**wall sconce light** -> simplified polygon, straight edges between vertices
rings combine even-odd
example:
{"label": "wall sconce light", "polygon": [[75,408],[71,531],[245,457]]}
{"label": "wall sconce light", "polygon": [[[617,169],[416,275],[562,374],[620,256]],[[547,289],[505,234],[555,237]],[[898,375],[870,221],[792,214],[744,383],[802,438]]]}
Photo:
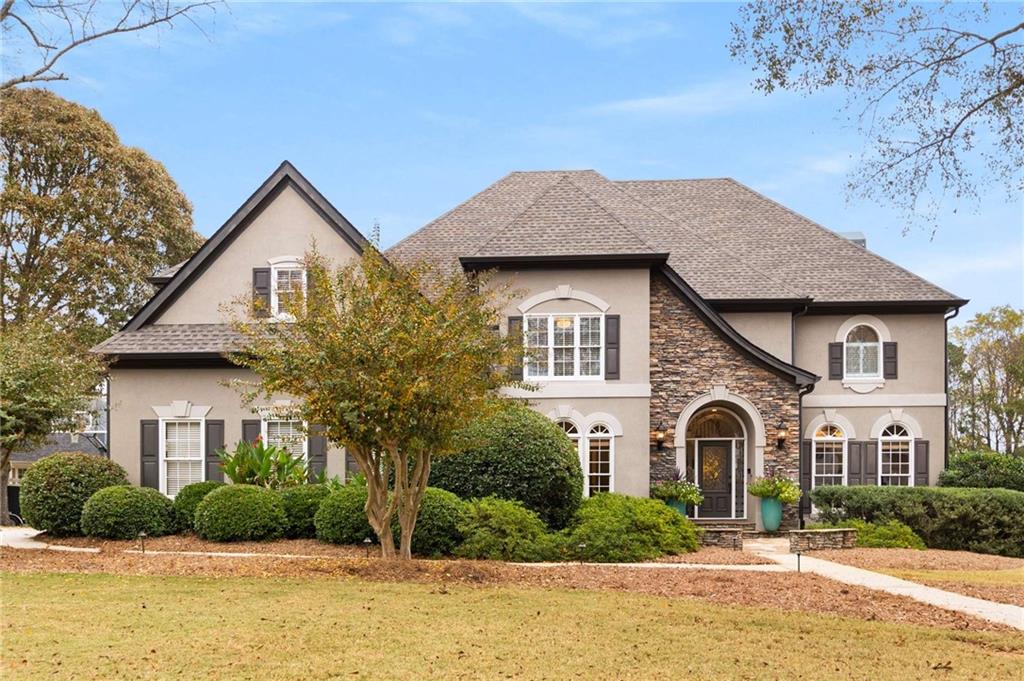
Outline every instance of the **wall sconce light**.
{"label": "wall sconce light", "polygon": [[789,435],[788,430],[784,422],[780,419],[776,427],[777,449],[783,449],[786,441]]}
{"label": "wall sconce light", "polygon": [[666,434],[666,428],[663,420],[657,426],[654,432],[654,437],[657,449],[661,451],[664,447],[664,442]]}

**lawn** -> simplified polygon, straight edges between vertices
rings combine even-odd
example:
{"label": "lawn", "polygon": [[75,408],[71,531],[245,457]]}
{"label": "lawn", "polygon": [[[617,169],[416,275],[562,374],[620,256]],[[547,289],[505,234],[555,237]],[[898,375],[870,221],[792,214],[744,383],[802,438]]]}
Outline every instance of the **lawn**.
{"label": "lawn", "polygon": [[3,678],[244,678],[285,679],[458,677],[463,678],[845,678],[1022,678],[1024,674],[1024,637],[1018,633],[972,632],[865,621],[629,593],[505,587],[370,582],[352,578],[338,580],[2,573]]}

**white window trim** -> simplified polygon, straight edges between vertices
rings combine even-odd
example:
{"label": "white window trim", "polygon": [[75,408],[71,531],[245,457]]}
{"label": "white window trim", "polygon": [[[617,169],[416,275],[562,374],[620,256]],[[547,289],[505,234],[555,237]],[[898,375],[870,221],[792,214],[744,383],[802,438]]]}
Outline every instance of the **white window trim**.
{"label": "white window trim", "polygon": [[171,496],[167,494],[166,479],[166,424],[173,422],[194,422],[200,425],[200,443],[201,481],[206,481],[206,417],[202,417],[162,417],[158,419],[159,434],[158,432],[159,491],[166,496]]}
{"label": "white window trim", "polygon": [[608,434],[593,435],[593,439],[607,439],[609,443],[609,463],[608,492],[612,494],[615,490],[615,432],[610,425],[602,422],[590,423],[587,432],[581,434],[579,439],[582,445],[581,464],[583,468],[584,497],[590,497],[590,475],[589,471],[590,455],[590,442],[594,427],[603,427],[608,430]]}
{"label": "white window trim", "polygon": [[270,267],[270,284],[271,288],[270,297],[271,317],[278,320],[293,321],[294,315],[280,311],[277,287],[277,274],[279,270],[286,270],[299,269],[302,274],[302,290],[304,294],[307,289],[307,273],[301,258],[294,256],[283,256],[267,260]]}
{"label": "white window trim", "polygon": [[[523,345],[528,354],[532,350],[528,344],[529,318],[547,318],[548,324],[547,366],[548,370],[547,375],[535,376],[529,375],[529,362],[528,357],[524,358],[523,371],[523,380],[536,382],[565,381],[603,381],[605,376],[605,362],[606,358],[605,345],[606,321],[604,312],[585,312],[581,313],[533,313],[525,314],[523,320]],[[554,376],[554,321],[555,317],[574,317],[574,375],[568,376]],[[591,376],[580,376],[580,317],[600,317],[600,341],[598,346],[600,359],[599,374]]]}
{"label": "white window trim", "polygon": [[[882,486],[882,481],[883,475],[882,471],[883,447],[883,442],[909,442],[908,450],[909,458],[908,463],[907,486],[913,488],[914,484],[916,460],[915,443],[915,433],[910,426],[903,422],[892,421],[883,428],[877,439],[877,447],[878,451],[876,485]],[[904,428],[908,435],[896,437],[884,435],[884,429],[891,425],[898,425]],[[904,477],[902,476],[894,476],[890,474],[890,477]]]}
{"label": "white window trim", "polygon": [[299,419],[261,415],[261,439],[265,444],[269,444],[268,429],[269,422],[273,421],[296,422],[301,422],[304,435],[302,442],[303,450],[302,456],[304,461],[308,462],[309,456],[308,450],[309,444],[308,423]]}
{"label": "white window trim", "polygon": [[811,467],[811,485],[812,489],[816,487],[816,478],[818,477],[817,466],[817,449],[819,443],[842,441],[842,485],[848,485],[849,475],[849,457],[848,452],[849,438],[847,435],[847,431],[837,424],[833,423],[825,423],[818,427],[818,429],[830,425],[840,430],[843,434],[843,438],[812,436]]}

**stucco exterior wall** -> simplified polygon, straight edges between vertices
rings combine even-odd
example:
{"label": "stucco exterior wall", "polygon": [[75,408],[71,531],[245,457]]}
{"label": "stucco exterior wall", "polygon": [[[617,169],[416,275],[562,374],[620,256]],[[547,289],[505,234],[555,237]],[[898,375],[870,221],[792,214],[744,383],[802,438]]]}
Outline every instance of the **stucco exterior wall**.
{"label": "stucco exterior wall", "polygon": [[[243,404],[239,392],[225,382],[232,380],[252,381],[255,376],[249,370],[224,368],[156,369],[116,369],[111,370],[110,383],[110,458],[125,468],[132,484],[141,484],[140,459],[140,420],[158,418],[152,407],[166,405],[176,400],[187,400],[196,405],[212,407],[205,418],[225,420],[225,447],[230,448],[242,438],[242,420],[260,418]],[[327,477],[344,476],[343,452],[332,447],[327,453]]]}
{"label": "stucco exterior wall", "polygon": [[252,268],[267,267],[269,259],[284,256],[302,257],[314,242],[321,253],[336,264],[342,264],[357,256],[356,252],[306,201],[297,191],[288,186],[255,217],[220,254],[154,323],[161,324],[187,324],[224,323],[229,319],[222,307],[231,305],[239,299],[248,301],[252,290]]}
{"label": "stucco exterior wall", "polygon": [[729,324],[745,337],[773,355],[787,362],[791,362],[792,356],[792,314],[786,310],[779,312],[726,312],[721,315]]}

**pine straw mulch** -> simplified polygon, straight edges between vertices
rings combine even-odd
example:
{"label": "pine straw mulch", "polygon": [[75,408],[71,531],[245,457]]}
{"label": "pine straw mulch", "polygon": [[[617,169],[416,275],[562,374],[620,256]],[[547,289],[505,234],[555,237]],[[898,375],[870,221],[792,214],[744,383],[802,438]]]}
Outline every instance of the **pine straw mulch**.
{"label": "pine straw mulch", "polygon": [[810,574],[643,568],[570,564],[555,566],[519,566],[494,562],[445,560],[384,561],[379,559],[323,557],[304,559],[265,557],[244,559],[228,557],[124,554],[115,552],[87,553],[1,548],[0,571],[27,572],[109,573],[123,575],[171,575],[217,577],[259,577],[360,579],[378,582],[415,582],[435,585],[442,590],[450,585],[535,587],[539,588],[624,591],[658,596],[695,598],[723,604],[771,608],[786,611],[829,614],[872,621],[916,624],[959,630],[1003,630],[1007,627],[889,594],[843,584]]}
{"label": "pine straw mulch", "polygon": [[[146,551],[179,551],[225,553],[252,553],[347,558],[365,558],[368,554],[365,546],[340,546],[323,543],[313,539],[291,539],[263,542],[214,542],[203,540],[193,535],[176,535],[145,539]],[[694,553],[662,557],[655,562],[719,565],[753,565],[772,564],[772,561],[753,554],[715,547],[705,547]],[[49,538],[41,534],[39,540],[51,545],[68,546],[82,548],[99,548],[101,552],[117,553],[126,549],[137,550],[141,547],[138,540],[121,541],[79,537]],[[371,553],[378,550],[376,546],[371,546]]]}
{"label": "pine straw mulch", "polygon": [[852,566],[875,570],[990,570],[1011,569],[1024,567],[1024,559],[968,552],[931,549],[924,550],[906,549],[863,548],[859,549],[828,550],[809,552],[807,555]]}

